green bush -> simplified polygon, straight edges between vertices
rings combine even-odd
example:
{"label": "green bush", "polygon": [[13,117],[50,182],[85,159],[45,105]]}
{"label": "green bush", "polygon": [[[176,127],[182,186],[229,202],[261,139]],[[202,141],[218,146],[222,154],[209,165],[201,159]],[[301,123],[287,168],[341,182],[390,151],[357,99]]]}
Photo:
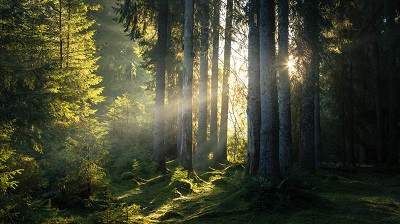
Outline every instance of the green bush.
{"label": "green bush", "polygon": [[134,178],[136,176],[131,172],[124,172],[121,176],[120,178],[123,180],[130,180]]}

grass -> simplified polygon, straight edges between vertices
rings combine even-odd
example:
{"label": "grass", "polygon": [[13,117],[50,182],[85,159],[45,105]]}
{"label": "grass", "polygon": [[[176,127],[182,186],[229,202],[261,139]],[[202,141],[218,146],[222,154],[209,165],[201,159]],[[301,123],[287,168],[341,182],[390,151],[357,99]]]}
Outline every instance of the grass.
{"label": "grass", "polygon": [[165,175],[159,174],[149,174],[140,178],[116,181],[111,183],[110,200],[106,206],[101,209],[92,208],[90,211],[70,212],[65,215],[59,210],[48,223],[177,223],[205,223],[209,224],[218,223],[312,223],[325,224],[338,223],[342,224],[351,223],[400,223],[400,176],[398,170],[367,167],[360,167],[350,172],[337,172],[319,171],[315,176],[296,170],[290,170],[284,174],[285,179],[278,188],[272,188],[266,183],[255,178],[250,178],[243,175],[243,166],[232,164],[213,164],[213,168],[203,172],[190,174],[179,167],[177,161],[172,161],[167,164],[170,173]]}

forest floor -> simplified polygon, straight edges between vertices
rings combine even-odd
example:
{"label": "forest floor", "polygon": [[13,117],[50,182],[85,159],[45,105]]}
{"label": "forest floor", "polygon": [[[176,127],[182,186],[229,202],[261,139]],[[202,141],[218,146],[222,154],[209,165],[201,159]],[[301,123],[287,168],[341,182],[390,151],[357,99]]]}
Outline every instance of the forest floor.
{"label": "forest floor", "polygon": [[[243,166],[234,164],[226,165],[217,164],[207,172],[189,174],[177,167],[177,161],[167,163],[170,174],[154,176],[148,179],[118,181],[112,184],[112,192],[118,204],[123,206],[118,208],[119,218],[131,223],[276,223],[400,223],[400,172],[390,169],[367,167],[359,167],[352,170],[341,170],[319,171],[315,176],[296,170],[291,170],[284,174],[285,179],[278,188],[272,189],[266,184],[254,178],[244,177]],[[113,217],[116,213],[110,210],[107,219],[112,223]]]}

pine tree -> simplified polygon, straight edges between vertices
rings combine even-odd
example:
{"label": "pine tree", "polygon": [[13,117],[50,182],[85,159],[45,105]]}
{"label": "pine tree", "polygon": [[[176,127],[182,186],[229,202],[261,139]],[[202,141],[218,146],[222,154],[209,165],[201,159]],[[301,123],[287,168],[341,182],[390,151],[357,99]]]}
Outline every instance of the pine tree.
{"label": "pine tree", "polygon": [[210,145],[213,149],[214,157],[218,148],[218,76],[219,68],[218,70],[219,43],[220,29],[219,25],[220,13],[220,0],[213,0],[213,5],[212,34],[213,43],[212,46],[212,64],[211,87],[211,104],[210,127]]}
{"label": "pine tree", "polygon": [[259,0],[251,0],[249,4],[249,16],[248,24],[249,28],[248,41],[248,101],[247,105],[248,125],[248,141],[246,163],[246,173],[252,175],[256,175],[259,167],[260,153],[260,125],[261,121],[260,100],[260,68],[259,53],[260,49],[259,44],[259,20],[258,22],[259,15],[258,11],[259,5]]}
{"label": "pine tree", "polygon": [[167,46],[168,8],[168,0],[160,0],[159,3],[158,26],[158,36],[157,47],[158,55],[156,69],[156,89],[155,110],[154,133],[154,144],[153,159],[158,163],[158,169],[164,173],[166,173],[167,170],[165,162],[165,150],[164,127],[164,121],[165,87],[165,74]]}
{"label": "pine tree", "polygon": [[224,55],[223,80],[222,83],[222,93],[221,112],[220,129],[218,145],[218,150],[215,156],[216,161],[223,162],[227,161],[227,148],[228,126],[228,117],[229,95],[229,78],[231,71],[230,57],[231,57],[232,32],[233,8],[233,0],[228,0],[226,8],[226,19],[225,32]]}
{"label": "pine tree", "polygon": [[192,90],[193,68],[193,60],[194,56],[193,49],[193,37],[194,15],[194,4],[193,0],[185,0],[185,14],[184,37],[184,58],[183,77],[182,100],[182,140],[180,148],[181,150],[181,164],[183,168],[190,171],[193,169],[192,156],[193,152],[192,145]]}
{"label": "pine tree", "polygon": [[279,128],[278,105],[275,68],[275,5],[273,0],[261,0],[260,5],[260,76],[261,108],[260,156],[260,165],[258,175],[262,178],[266,179],[272,186],[276,186],[280,180],[279,151]]}
{"label": "pine tree", "polygon": [[319,36],[318,29],[318,23],[316,23],[315,16],[318,15],[318,6],[315,0],[308,0],[304,2],[305,11],[304,20],[304,31],[306,36],[305,38],[309,54],[306,60],[306,73],[303,79],[302,87],[301,132],[301,136],[300,155],[299,162],[300,166],[311,173],[315,173],[315,147],[314,143],[315,127],[314,113],[315,81],[316,66],[318,58],[318,40]]}
{"label": "pine tree", "polygon": [[208,157],[207,148],[207,138],[208,116],[207,102],[208,100],[208,61],[209,39],[209,23],[210,19],[209,10],[210,5],[209,0],[201,0],[200,4],[201,22],[201,31],[200,62],[200,75],[199,86],[198,109],[198,123],[197,144],[197,148],[196,152],[197,156],[197,161],[203,170]]}
{"label": "pine tree", "polygon": [[288,44],[289,7],[288,0],[278,0],[278,18],[279,22],[278,29],[278,40],[279,50],[278,54],[279,76],[279,84],[278,82],[279,90],[279,146],[280,166],[286,168],[292,166],[293,162],[291,123],[290,83],[289,73],[289,69],[287,64],[289,59],[288,54]]}

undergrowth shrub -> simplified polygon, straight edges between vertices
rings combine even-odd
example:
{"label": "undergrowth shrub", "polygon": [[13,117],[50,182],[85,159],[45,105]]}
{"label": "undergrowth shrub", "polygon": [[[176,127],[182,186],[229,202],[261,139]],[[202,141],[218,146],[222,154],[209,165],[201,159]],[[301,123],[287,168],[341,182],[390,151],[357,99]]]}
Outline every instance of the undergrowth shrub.
{"label": "undergrowth shrub", "polygon": [[134,178],[136,176],[131,172],[124,172],[123,174],[122,172],[121,179],[124,180],[130,180]]}
{"label": "undergrowth shrub", "polygon": [[273,187],[266,181],[259,178],[251,177],[247,177],[243,179],[241,188],[243,192],[240,197],[249,204],[250,209],[262,210],[271,209],[281,211],[289,211],[301,207],[306,207],[318,205],[324,200],[310,191],[314,185],[314,181],[312,176],[304,172],[297,170],[289,170],[284,173],[284,178],[281,182],[278,187]]}
{"label": "undergrowth shrub", "polygon": [[149,151],[137,148],[133,148],[125,151],[115,160],[110,168],[112,172],[110,172],[119,176],[116,177],[122,177],[121,175],[126,172],[131,172],[137,176],[150,174],[155,173],[157,169],[157,165],[152,159],[151,154]]}

